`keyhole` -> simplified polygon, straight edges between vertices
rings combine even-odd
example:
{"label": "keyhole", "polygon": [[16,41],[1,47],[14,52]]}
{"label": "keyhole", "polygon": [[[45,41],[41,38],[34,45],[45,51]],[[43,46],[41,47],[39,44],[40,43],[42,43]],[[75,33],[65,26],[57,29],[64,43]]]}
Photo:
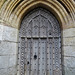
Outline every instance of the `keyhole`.
{"label": "keyhole", "polygon": [[29,60],[27,63],[28,66],[29,62]]}
{"label": "keyhole", "polygon": [[51,32],[48,34],[51,35]]}
{"label": "keyhole", "polygon": [[37,55],[34,55],[34,59],[36,60],[37,59]]}

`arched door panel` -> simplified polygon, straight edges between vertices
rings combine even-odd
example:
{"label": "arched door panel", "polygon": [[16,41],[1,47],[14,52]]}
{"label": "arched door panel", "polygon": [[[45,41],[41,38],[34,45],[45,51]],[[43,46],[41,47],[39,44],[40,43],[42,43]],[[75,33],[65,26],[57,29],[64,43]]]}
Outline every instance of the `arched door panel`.
{"label": "arched door panel", "polygon": [[38,8],[36,9],[31,12],[26,16],[24,18],[22,22],[19,34],[21,35],[19,35],[20,41],[20,50],[19,48],[20,52],[20,75],[62,75],[61,68],[61,47],[60,49],[61,45],[61,41],[60,36],[61,38],[60,28],[59,24],[56,18],[48,11],[42,8]]}

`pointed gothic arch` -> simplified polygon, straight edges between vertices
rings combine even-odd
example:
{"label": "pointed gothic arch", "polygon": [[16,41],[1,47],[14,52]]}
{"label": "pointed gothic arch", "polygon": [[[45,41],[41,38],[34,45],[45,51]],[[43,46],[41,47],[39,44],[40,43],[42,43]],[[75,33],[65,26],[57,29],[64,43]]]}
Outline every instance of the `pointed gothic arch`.
{"label": "pointed gothic arch", "polygon": [[19,37],[20,41],[19,39],[20,44],[19,42],[20,47],[19,50],[20,54],[18,55],[20,55],[20,59],[18,60],[20,60],[19,67],[20,75],[35,75],[33,74],[40,75],[49,75],[47,74],[54,75],[62,75],[61,59],[61,29],[59,23],[53,14],[51,13],[47,10],[43,8],[39,8],[41,7],[37,8],[33,10],[23,18],[23,20],[21,24],[19,35]]}

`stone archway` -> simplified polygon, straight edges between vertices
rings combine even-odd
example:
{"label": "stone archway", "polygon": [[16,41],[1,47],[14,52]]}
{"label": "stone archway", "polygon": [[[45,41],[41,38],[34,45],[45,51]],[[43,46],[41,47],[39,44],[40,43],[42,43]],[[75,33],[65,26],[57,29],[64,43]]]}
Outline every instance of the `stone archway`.
{"label": "stone archway", "polygon": [[17,75],[15,74],[19,75],[19,68],[17,70],[17,67],[19,63],[17,65],[17,60],[20,58],[17,58],[18,52],[18,48],[17,50],[18,46],[17,47],[18,43],[18,33],[20,28],[21,22],[24,16],[30,11],[35,8],[40,6],[45,8],[52,12],[55,15],[59,22],[62,30],[61,29],[62,33],[61,37],[62,39],[62,52],[63,50],[62,54],[64,63],[63,64],[64,70],[63,75],[75,75],[75,63],[74,65],[75,59],[75,49],[74,51],[75,47],[75,14],[74,16],[75,12],[75,2],[72,0],[65,0],[67,1],[63,0],[0,0],[0,60],[3,60],[1,61],[0,62],[0,73],[1,75],[5,74],[3,75],[9,75],[7,74],[12,75]]}

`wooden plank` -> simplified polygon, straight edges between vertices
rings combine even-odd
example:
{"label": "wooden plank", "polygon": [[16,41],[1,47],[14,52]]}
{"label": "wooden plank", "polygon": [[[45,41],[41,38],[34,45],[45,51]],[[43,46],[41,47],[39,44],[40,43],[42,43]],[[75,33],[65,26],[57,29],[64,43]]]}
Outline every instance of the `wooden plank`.
{"label": "wooden plank", "polygon": [[39,35],[39,16],[33,19],[33,20],[32,33],[33,37],[38,37]]}
{"label": "wooden plank", "polygon": [[47,30],[46,19],[40,15],[40,37],[46,37],[47,36],[46,32]]}
{"label": "wooden plank", "polygon": [[33,41],[32,45],[32,49],[31,62],[31,75],[38,75],[38,39],[32,39],[32,43]]}
{"label": "wooden plank", "polygon": [[25,55],[24,53],[25,57],[24,60],[25,58],[25,67],[24,65],[25,71],[25,75],[26,75],[27,71],[26,73],[27,69],[27,38],[25,38]]}
{"label": "wooden plank", "polygon": [[39,75],[46,75],[46,39],[40,39],[40,48],[39,61]]}
{"label": "wooden plank", "polygon": [[59,68],[60,63],[59,65],[59,58],[60,60],[59,56],[60,52],[59,54],[59,39],[57,38],[55,38],[55,66]]}
{"label": "wooden plank", "polygon": [[23,75],[24,75],[25,71],[24,73],[24,55],[25,45],[24,47],[25,43],[25,38],[21,38],[21,42],[20,51],[20,74]]}
{"label": "wooden plank", "polygon": [[60,61],[59,63],[60,59],[60,58],[59,54],[60,55],[59,51],[60,53],[59,48],[59,38],[54,38],[54,64],[55,62],[54,67],[54,75],[59,75],[60,73],[60,67],[59,69],[60,65]]}
{"label": "wooden plank", "polygon": [[50,75],[50,52],[49,45],[50,47],[49,43],[49,40],[47,38],[47,75]]}
{"label": "wooden plank", "polygon": [[30,73],[30,75],[33,75],[33,39],[31,37],[31,58],[30,56],[31,60],[31,64],[30,62],[31,65],[30,70],[31,68]]}
{"label": "wooden plank", "polygon": [[26,67],[27,65],[26,70],[26,75],[30,75],[30,57],[31,45],[31,39],[27,39],[27,47],[26,60]]}
{"label": "wooden plank", "polygon": [[49,20],[47,24],[48,24],[47,27],[48,25],[47,32],[48,37],[53,37],[53,28],[50,22]]}
{"label": "wooden plank", "polygon": [[53,38],[50,38],[49,41],[49,47],[50,59],[50,70],[49,68],[50,72],[50,75],[53,75]]}
{"label": "wooden plank", "polygon": [[31,20],[29,24],[28,22],[28,27],[26,29],[26,35],[27,37],[31,37],[32,27],[32,22]]}
{"label": "wooden plank", "polygon": [[38,75],[38,41],[40,40],[36,39],[33,39],[33,63],[34,61],[33,66],[34,74],[32,75]]}
{"label": "wooden plank", "polygon": [[39,54],[39,75],[42,75],[42,55],[41,44],[41,38],[40,40],[39,49],[40,47]]}

